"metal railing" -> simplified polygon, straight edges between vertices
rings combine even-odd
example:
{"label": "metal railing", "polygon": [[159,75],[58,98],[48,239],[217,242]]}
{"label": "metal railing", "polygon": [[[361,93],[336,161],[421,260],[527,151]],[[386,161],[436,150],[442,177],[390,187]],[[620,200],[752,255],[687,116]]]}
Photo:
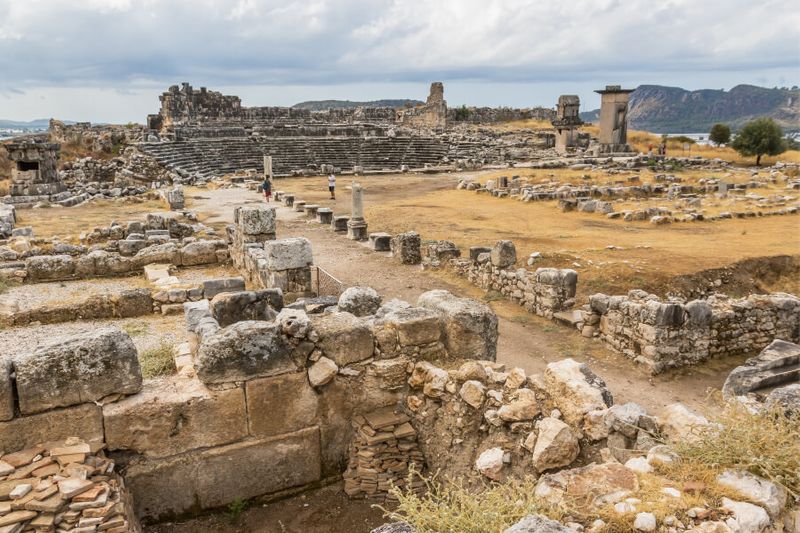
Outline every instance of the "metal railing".
{"label": "metal railing", "polygon": [[322,268],[318,266],[312,266],[312,285],[318,297],[319,296],[340,296],[345,289],[345,285],[339,280]]}

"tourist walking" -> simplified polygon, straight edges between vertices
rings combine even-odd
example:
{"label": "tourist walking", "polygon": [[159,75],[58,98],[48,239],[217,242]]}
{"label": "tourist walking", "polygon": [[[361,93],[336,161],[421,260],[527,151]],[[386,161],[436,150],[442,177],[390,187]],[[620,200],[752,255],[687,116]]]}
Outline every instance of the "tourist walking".
{"label": "tourist walking", "polygon": [[265,177],[261,185],[261,189],[264,195],[266,202],[270,202],[271,194],[271,182],[269,177]]}
{"label": "tourist walking", "polygon": [[328,187],[330,194],[330,199],[335,200],[335,188],[336,178],[334,173],[330,173],[328,177]]}

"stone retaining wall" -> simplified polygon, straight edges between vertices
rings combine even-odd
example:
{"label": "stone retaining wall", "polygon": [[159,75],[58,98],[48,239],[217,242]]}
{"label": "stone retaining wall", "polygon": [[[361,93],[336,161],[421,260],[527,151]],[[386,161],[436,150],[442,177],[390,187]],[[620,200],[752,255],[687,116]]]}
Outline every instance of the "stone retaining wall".
{"label": "stone retaining wall", "polygon": [[586,336],[597,335],[611,348],[641,363],[648,365],[655,374],[667,369],[699,363],[711,358],[755,354],[777,338],[794,342],[800,339],[800,299],[790,294],[753,295],[740,299],[731,299],[723,295],[715,295],[705,300],[681,301],[661,301],[657,296],[635,289],[624,296],[594,295],[590,297],[589,311],[581,324]]}
{"label": "stone retaining wall", "polygon": [[471,248],[468,260],[452,260],[455,271],[486,291],[500,292],[508,299],[524,307],[528,312],[552,319],[556,313],[567,311],[573,307],[577,283],[577,272],[569,269],[540,268],[533,272],[523,268],[513,269],[516,259],[515,245],[510,241],[498,241],[493,248],[475,247]]}

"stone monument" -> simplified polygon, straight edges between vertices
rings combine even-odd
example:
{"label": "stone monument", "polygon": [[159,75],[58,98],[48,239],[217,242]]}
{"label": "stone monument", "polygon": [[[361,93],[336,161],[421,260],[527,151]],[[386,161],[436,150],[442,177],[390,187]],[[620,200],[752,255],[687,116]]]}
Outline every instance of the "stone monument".
{"label": "stone monument", "polygon": [[264,177],[271,180],[273,176],[272,163],[272,156],[264,155],[263,159],[264,173]]}
{"label": "stone monument", "polygon": [[580,108],[580,101],[578,95],[560,95],[558,102],[556,118],[551,122],[556,130],[556,143],[555,147],[557,152],[562,154],[567,152],[567,149],[577,145],[577,130],[583,123],[579,116]]}
{"label": "stone monument", "polygon": [[363,187],[358,183],[353,181],[352,188],[352,211],[350,220],[347,223],[348,232],[347,237],[352,240],[361,241],[367,240],[368,236],[367,231],[367,224],[363,215]]}
{"label": "stone monument", "polygon": [[605,89],[594,91],[601,95],[601,105],[599,121],[599,146],[595,149],[599,153],[616,153],[631,152],[632,150],[627,143],[627,118],[629,95],[635,89],[623,89],[618,85],[607,85]]}
{"label": "stone monument", "polygon": [[22,141],[6,143],[4,146],[8,152],[9,158],[13,164],[11,176],[11,183],[10,192],[11,196],[49,196],[62,192],[67,188],[58,175],[57,164],[60,145],[55,143],[27,139]]}

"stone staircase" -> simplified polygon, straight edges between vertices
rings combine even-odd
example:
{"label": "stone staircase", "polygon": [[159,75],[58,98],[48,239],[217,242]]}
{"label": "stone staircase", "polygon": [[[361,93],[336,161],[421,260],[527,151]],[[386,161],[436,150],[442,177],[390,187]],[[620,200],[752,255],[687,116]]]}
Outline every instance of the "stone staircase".
{"label": "stone staircase", "polygon": [[[263,170],[263,155],[273,156],[273,172],[277,175],[291,175],[296,172],[307,170],[315,171],[326,163],[350,172],[356,165],[367,171],[398,170],[404,165],[413,168],[422,168],[428,165],[438,165],[451,155],[452,149],[450,145],[434,137],[246,137],[236,136],[220,138],[202,138],[172,142],[144,143],[139,144],[140,150],[156,159],[159,163],[181,175],[198,174],[206,176],[218,176],[244,169],[254,169]],[[473,150],[475,145],[458,148],[458,153]]]}

